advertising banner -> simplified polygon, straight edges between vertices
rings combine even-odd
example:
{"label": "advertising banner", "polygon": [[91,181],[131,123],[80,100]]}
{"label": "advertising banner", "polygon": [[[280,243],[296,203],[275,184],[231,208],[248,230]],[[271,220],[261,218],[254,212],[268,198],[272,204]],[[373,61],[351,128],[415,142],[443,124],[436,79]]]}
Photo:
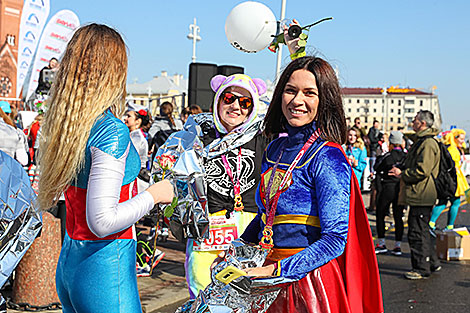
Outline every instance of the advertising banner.
{"label": "advertising banner", "polygon": [[18,99],[28,71],[31,65],[33,57],[39,41],[40,36],[50,12],[50,4],[49,0],[25,0],[21,17],[20,23],[18,47],[18,60],[17,77],[16,96]]}
{"label": "advertising banner", "polygon": [[44,29],[39,43],[34,61],[26,99],[30,98],[37,88],[40,71],[49,64],[49,60],[54,57],[59,61],[66,47],[74,32],[79,26],[79,20],[76,14],[69,10],[61,10],[51,18]]}

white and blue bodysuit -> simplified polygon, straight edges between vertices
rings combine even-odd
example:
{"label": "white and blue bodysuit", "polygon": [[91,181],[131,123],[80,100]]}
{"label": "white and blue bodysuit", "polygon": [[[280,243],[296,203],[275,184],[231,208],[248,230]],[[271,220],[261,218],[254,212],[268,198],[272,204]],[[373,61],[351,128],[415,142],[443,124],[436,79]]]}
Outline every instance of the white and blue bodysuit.
{"label": "white and blue bodysuit", "polygon": [[86,147],[84,166],[65,193],[67,211],[66,216],[66,233],[57,268],[56,277],[57,290],[64,312],[142,312],[137,286],[136,271],[136,243],[133,233],[132,225],[150,210],[154,204],[152,195],[145,191],[131,198],[132,187],[141,167],[139,156],[130,140],[128,128],[108,110],[97,119],[91,130]]}

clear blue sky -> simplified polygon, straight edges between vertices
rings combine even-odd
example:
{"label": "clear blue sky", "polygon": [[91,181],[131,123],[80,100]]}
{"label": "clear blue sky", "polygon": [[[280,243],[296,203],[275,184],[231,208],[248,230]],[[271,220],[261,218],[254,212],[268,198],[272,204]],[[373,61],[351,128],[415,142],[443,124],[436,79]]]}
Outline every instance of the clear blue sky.
{"label": "clear blue sky", "polygon": [[[307,45],[307,51],[318,53],[339,69],[342,87],[378,87],[400,85],[429,90],[433,85],[437,86],[444,126],[455,125],[470,131],[470,116],[468,108],[470,104],[470,20],[468,16],[470,9],[470,0],[397,0],[393,1],[361,0],[287,0],[286,17],[298,19],[304,25],[332,15],[335,19],[312,28]],[[233,7],[245,1],[241,0],[180,0],[166,1],[136,0],[132,1],[116,0],[51,0],[51,15],[62,9],[71,9],[79,16],[81,23],[99,22],[115,27],[123,34],[130,51],[128,81],[146,82],[165,69],[171,75],[177,73],[187,76],[192,54],[192,42],[185,37],[195,16],[200,27],[202,40],[197,45],[197,61],[221,64],[231,64],[245,67],[245,74],[274,81],[276,58],[275,54],[267,50],[254,54],[247,54],[234,49],[226,38],[224,28],[226,18]],[[258,0],[271,8],[277,19],[280,15],[281,0],[266,1]],[[283,54],[285,64],[289,61],[286,49]]]}

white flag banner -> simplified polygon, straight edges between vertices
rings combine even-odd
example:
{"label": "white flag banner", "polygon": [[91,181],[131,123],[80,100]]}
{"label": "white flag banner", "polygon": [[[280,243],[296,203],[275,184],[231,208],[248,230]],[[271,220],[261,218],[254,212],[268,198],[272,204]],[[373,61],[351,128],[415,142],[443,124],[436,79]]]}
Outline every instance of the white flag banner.
{"label": "white flag banner", "polygon": [[49,15],[50,9],[50,0],[25,0],[20,22],[18,48],[18,63],[17,76],[16,97],[18,98],[20,94],[28,71],[31,65],[33,57],[37,47],[41,33]]}
{"label": "white flag banner", "polygon": [[54,57],[59,61],[66,47],[74,32],[79,26],[79,20],[76,14],[69,10],[61,10],[52,17],[47,24],[44,30],[39,43],[34,61],[26,99],[30,98],[31,94],[35,92],[38,84],[38,80],[40,71],[49,64],[49,60]]}

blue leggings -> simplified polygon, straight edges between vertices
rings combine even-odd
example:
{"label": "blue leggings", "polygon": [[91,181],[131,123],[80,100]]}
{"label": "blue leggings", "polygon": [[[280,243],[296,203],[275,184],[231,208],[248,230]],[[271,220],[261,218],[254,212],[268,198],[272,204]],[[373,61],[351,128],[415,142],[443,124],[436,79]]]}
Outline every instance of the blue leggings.
{"label": "blue leggings", "polygon": [[[461,202],[460,197],[453,197],[450,199],[451,205],[448,214],[448,220],[447,225],[449,226],[453,226],[456,219]],[[445,208],[447,203],[447,200],[442,201],[441,199],[438,204],[433,208],[431,217],[430,221],[434,223],[436,223],[437,220],[442,212]]]}
{"label": "blue leggings", "polygon": [[66,234],[57,267],[56,276],[56,287],[63,309],[64,313],[81,313],[94,312],[128,313],[142,312],[137,285],[136,270],[136,244],[134,239],[124,239],[91,241],[73,240]]}

